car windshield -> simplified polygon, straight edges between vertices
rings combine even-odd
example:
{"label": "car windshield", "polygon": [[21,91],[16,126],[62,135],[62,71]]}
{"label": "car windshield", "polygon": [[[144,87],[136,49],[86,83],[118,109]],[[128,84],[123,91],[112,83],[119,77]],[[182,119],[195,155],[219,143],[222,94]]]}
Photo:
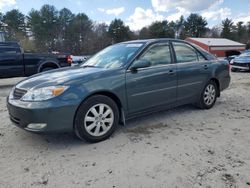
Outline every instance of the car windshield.
{"label": "car windshield", "polygon": [[86,63],[81,64],[81,67],[98,67],[111,69],[120,67],[128,62],[144,44],[145,43],[141,43],[137,42],[139,43],[122,43],[110,46],[104,49],[85,62]]}

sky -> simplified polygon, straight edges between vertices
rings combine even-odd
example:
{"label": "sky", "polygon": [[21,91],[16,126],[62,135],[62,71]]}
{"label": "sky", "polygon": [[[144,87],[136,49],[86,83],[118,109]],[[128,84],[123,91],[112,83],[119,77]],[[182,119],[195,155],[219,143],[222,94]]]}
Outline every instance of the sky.
{"label": "sky", "polygon": [[246,23],[250,20],[250,0],[32,0],[34,1],[26,0],[0,0],[0,12],[4,13],[12,9],[18,9],[25,14],[28,14],[31,9],[40,9],[42,5],[47,4],[54,5],[59,10],[65,7],[69,9],[74,13],[85,13],[92,20],[99,23],[106,22],[108,25],[113,19],[118,18],[122,19],[130,28],[130,29],[135,31],[140,29],[145,26],[150,25],[152,22],[165,20],[172,21],[176,21],[183,14],[185,18],[191,13],[198,13],[207,19],[209,28],[218,25],[226,18],[230,18],[235,22],[242,21]]}

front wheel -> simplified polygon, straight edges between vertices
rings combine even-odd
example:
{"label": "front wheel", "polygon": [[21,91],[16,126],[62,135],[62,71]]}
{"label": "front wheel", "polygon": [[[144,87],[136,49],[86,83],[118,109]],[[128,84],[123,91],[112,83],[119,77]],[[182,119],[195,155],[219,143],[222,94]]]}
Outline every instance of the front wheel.
{"label": "front wheel", "polygon": [[119,112],[118,108],[116,104],[113,100],[108,97],[101,95],[96,95],[89,98],[84,102],[81,104],[76,114],[75,121],[74,129],[75,133],[80,139],[85,140],[89,142],[97,142],[102,141],[110,137],[115,130],[118,124],[119,120]]}
{"label": "front wheel", "polygon": [[212,80],[208,82],[203,90],[199,100],[198,105],[201,109],[209,109],[213,107],[215,103],[217,98],[218,90],[217,84],[213,81]]}
{"label": "front wheel", "polygon": [[233,68],[232,66],[231,71],[233,72],[237,72],[239,70],[237,68]]}

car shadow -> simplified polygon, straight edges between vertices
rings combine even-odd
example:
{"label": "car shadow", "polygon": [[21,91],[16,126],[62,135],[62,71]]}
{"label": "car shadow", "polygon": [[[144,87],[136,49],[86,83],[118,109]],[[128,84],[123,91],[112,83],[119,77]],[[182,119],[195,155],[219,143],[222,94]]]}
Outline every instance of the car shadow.
{"label": "car shadow", "polygon": [[201,110],[199,109],[193,105],[183,105],[185,106],[181,106],[166,110],[164,110],[147,114],[148,115],[144,115],[131,119],[126,122],[126,126],[125,127],[129,129],[129,128],[133,128],[139,124],[141,124],[140,125],[145,123],[148,124],[150,124],[146,122],[152,122],[163,121],[174,116],[178,114],[190,112],[197,111]]}
{"label": "car shadow", "polygon": [[[184,105],[186,106],[177,107],[173,109],[166,110],[154,113],[149,114],[131,119],[127,121],[125,126],[123,125],[118,126],[117,129],[110,139],[103,141],[103,143],[108,142],[113,142],[117,138],[123,134],[129,134],[134,133],[144,135],[150,133],[149,129],[154,129],[167,128],[166,120],[176,118],[175,116],[183,114],[192,113],[200,110],[192,105]],[[72,133],[56,134],[46,134],[48,135],[38,134],[34,135],[33,133],[26,133],[33,135],[25,138],[26,140],[35,144],[38,144],[42,142],[44,146],[48,146],[55,147],[59,149],[70,147],[80,147],[99,144],[97,143],[95,144],[86,142],[79,139]],[[35,143],[34,143],[33,139],[36,139]]]}

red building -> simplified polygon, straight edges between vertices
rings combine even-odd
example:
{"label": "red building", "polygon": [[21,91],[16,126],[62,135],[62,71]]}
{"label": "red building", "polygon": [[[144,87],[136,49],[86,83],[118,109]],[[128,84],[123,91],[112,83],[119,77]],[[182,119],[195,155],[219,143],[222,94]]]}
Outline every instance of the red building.
{"label": "red building", "polygon": [[244,51],[246,49],[246,45],[241,43],[236,42],[228,39],[222,38],[188,38],[185,40],[199,46],[209,52],[217,56],[218,57],[224,57],[232,55],[239,55],[240,53],[240,51]]}

